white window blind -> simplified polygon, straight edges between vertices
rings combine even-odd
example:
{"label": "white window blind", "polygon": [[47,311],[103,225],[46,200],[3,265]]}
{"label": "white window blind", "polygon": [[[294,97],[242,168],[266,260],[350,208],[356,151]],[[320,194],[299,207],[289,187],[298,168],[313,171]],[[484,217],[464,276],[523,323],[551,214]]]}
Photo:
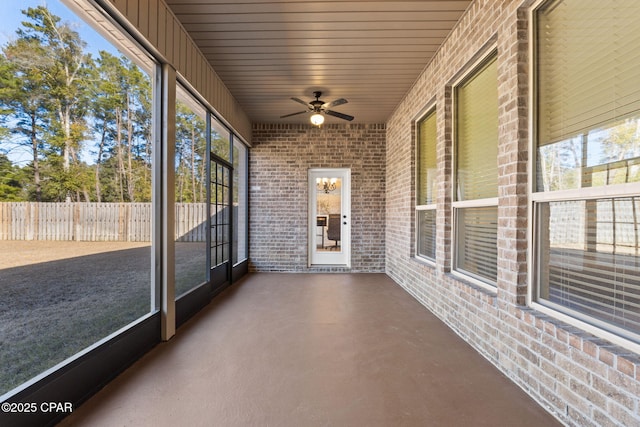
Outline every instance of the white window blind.
{"label": "white window blind", "polygon": [[[454,264],[455,270],[486,283],[495,286],[497,279],[497,214],[498,174],[497,162],[498,148],[498,81],[496,56],[494,55],[483,64],[466,80],[456,88],[456,143],[455,164],[456,192],[453,206],[455,214],[455,231]],[[472,207],[467,203],[474,200]]]}
{"label": "white window blind", "polygon": [[638,117],[640,109],[640,8],[638,0],[619,0],[604,2],[597,0],[564,0],[547,2],[537,13],[537,66],[538,92],[544,97],[538,105],[538,145],[544,145],[564,140],[630,117]]}
{"label": "white window blind", "polygon": [[418,159],[417,182],[418,191],[417,192],[417,205],[426,205],[435,203],[437,188],[437,161],[436,140],[437,136],[436,129],[436,114],[434,110],[418,123]]}
{"label": "white window blind", "polygon": [[434,260],[436,255],[436,209],[431,209],[427,210],[417,210],[418,234],[418,239],[417,252],[419,256],[432,260]]}
{"label": "white window blind", "polygon": [[560,201],[537,204],[537,211],[540,227],[537,252],[539,280],[540,284],[538,297],[545,301],[568,309],[589,321],[601,321],[640,335],[640,262],[638,244],[640,237],[637,222],[640,215],[640,197],[628,197],[591,200]]}
{"label": "white window blind", "polygon": [[481,280],[488,280],[494,283],[497,279],[497,207],[483,207],[481,208],[472,208],[458,209],[456,225],[458,232],[456,268]]}
{"label": "white window blind", "polygon": [[494,58],[460,86],[456,90],[457,119],[456,136],[457,145],[456,160],[456,181],[457,189],[456,200],[470,200],[497,197],[498,193],[497,149],[498,137],[498,106],[497,83],[497,64]]}

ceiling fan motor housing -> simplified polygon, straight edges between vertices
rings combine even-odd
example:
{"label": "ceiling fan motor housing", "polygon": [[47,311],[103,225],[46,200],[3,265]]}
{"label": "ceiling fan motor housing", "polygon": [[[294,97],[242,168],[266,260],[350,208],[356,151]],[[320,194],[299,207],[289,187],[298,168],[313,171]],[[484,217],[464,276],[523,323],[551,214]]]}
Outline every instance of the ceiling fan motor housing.
{"label": "ceiling fan motor housing", "polygon": [[316,99],[308,103],[298,98],[293,97],[290,99],[309,108],[305,111],[301,111],[285,115],[279,117],[284,118],[301,114],[311,112],[315,114],[322,114],[322,113],[345,120],[351,121],[355,118],[349,115],[330,110],[329,108],[347,103],[348,101],[343,98],[337,99],[330,103],[326,103],[318,98],[322,95],[322,91],[314,91],[313,94]]}
{"label": "ceiling fan motor housing", "polygon": [[317,99],[308,103],[313,106],[314,112],[319,113],[321,110],[321,108],[324,104],[324,102],[319,100],[320,97],[322,93],[323,92],[317,91],[314,92],[314,97]]}

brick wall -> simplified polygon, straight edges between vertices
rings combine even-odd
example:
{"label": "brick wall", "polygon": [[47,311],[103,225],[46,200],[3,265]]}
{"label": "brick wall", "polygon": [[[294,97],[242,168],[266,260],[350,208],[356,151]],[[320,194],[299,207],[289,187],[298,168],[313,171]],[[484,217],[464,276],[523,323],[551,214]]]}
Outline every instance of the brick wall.
{"label": "brick wall", "polygon": [[[528,288],[527,240],[529,112],[528,98],[529,94],[528,12],[533,1],[510,1],[480,0],[474,2],[434,59],[426,68],[387,123],[386,272],[535,399],[567,425],[586,426],[640,425],[640,355],[628,346],[622,347],[528,307],[526,303]],[[452,85],[469,71],[480,57],[497,48],[499,112],[499,201],[498,248],[499,258],[497,290],[491,291],[450,274],[452,264],[451,191],[452,130],[453,126]],[[414,122],[433,101],[437,108],[439,181],[437,205],[437,262],[433,267],[413,258],[414,242],[415,147]]]}
{"label": "brick wall", "polygon": [[[250,271],[329,271],[384,272],[385,182],[385,126],[381,124],[364,125],[356,124],[327,124],[319,128],[308,125],[278,124],[256,124],[253,128],[249,183],[250,211]],[[351,168],[351,268],[338,267],[308,268],[308,201],[307,176],[309,168]]]}

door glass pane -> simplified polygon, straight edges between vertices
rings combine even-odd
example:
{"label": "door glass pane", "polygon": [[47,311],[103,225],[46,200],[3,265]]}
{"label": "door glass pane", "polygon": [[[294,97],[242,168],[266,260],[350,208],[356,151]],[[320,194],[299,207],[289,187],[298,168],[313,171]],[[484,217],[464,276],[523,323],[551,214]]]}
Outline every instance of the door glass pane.
{"label": "door glass pane", "polygon": [[0,363],[0,394],[7,392],[156,310],[152,296],[152,158],[153,154],[152,77],[155,64],[140,50],[125,40],[116,44],[105,39],[58,1],[5,0],[16,19],[2,31],[12,35],[1,48],[4,82],[0,103],[11,108],[3,110],[1,120],[8,136],[0,140],[0,176],[6,171],[13,177],[8,186],[0,185]]}
{"label": "door glass pane", "polygon": [[316,178],[316,208],[317,216],[316,247],[317,251],[340,251],[342,212],[342,199],[341,195],[342,181],[340,177],[328,177]]}
{"label": "door glass pane", "polygon": [[211,211],[211,266],[216,267],[230,260],[230,228],[231,224],[230,197],[231,174],[229,168],[220,163],[218,163],[212,158],[211,171],[211,203],[210,207]]}
{"label": "door glass pane", "polygon": [[220,158],[229,161],[231,160],[231,132],[213,116],[211,118],[211,152]]}

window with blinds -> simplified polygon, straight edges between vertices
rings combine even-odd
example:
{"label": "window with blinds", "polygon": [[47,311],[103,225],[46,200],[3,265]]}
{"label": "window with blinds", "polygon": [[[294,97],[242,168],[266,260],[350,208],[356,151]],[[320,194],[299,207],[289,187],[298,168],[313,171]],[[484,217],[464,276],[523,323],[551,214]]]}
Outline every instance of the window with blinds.
{"label": "window with blinds", "polygon": [[418,233],[417,244],[417,255],[430,260],[435,260],[436,252],[436,209],[428,209],[426,210],[417,210]]}
{"label": "window with blinds", "polygon": [[640,343],[640,184],[629,184],[640,182],[640,31],[640,3],[636,0],[617,0],[613,2],[600,2],[593,0],[554,0],[545,3],[535,11],[536,135],[536,185],[531,197],[535,214],[534,298],[537,302]]}
{"label": "window with blinds", "polygon": [[458,231],[458,237],[456,251],[456,269],[481,280],[489,280],[493,282],[497,281],[497,207],[483,207],[481,208],[466,208],[457,210],[456,226]]}
{"label": "window with blinds", "polygon": [[497,157],[498,153],[498,88],[496,56],[494,54],[480,66],[465,80],[455,88],[455,137],[456,141],[455,164],[455,195],[453,205],[455,217],[455,225],[454,267],[457,271],[491,285],[495,286],[497,279],[497,211],[498,177]]}
{"label": "window with blinds", "polygon": [[437,180],[437,153],[436,146],[437,138],[436,117],[435,108],[417,123],[417,167],[416,176],[417,198],[416,203],[417,241],[416,250],[417,256],[431,260],[435,260],[436,248],[436,206]]}
{"label": "window with blinds", "polygon": [[417,186],[417,205],[427,205],[434,204],[436,200],[437,184],[437,159],[436,142],[437,136],[436,129],[436,114],[434,110],[418,123],[418,149]]}
{"label": "window with blinds", "polygon": [[536,14],[537,22],[536,67],[539,101],[537,106],[538,180],[537,191],[563,190],[640,181],[640,30],[640,6],[637,0],[617,0],[613,2],[574,0],[548,1]]}
{"label": "window with blinds", "polygon": [[498,106],[497,83],[497,64],[494,56],[490,61],[456,89],[456,139],[457,143],[456,160],[456,201],[471,200],[497,197],[498,191],[497,181],[498,177],[497,162],[498,146]]}
{"label": "window with blinds", "polygon": [[602,321],[640,335],[640,266],[637,219],[640,215],[640,197],[615,198],[538,203],[537,208],[539,229],[538,242],[538,278],[539,284],[538,297],[550,303],[575,312],[586,320]]}

